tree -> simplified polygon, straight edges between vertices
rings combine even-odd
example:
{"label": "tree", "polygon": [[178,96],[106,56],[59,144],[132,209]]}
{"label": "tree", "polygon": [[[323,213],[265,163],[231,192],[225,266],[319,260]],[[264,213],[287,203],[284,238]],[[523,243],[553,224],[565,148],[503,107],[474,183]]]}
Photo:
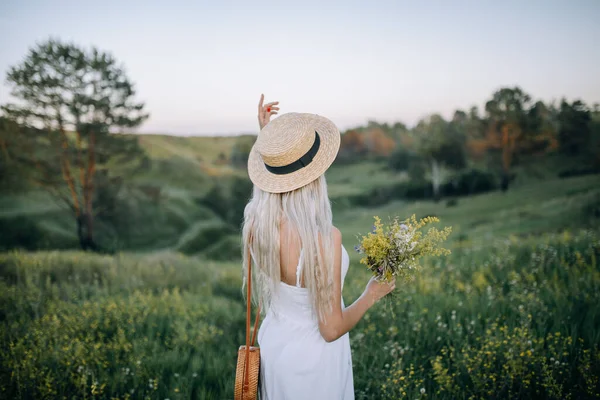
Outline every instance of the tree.
{"label": "tree", "polygon": [[598,104],[594,104],[594,107],[591,116],[592,119],[590,125],[590,144],[588,148],[591,156],[592,168],[595,168],[596,170],[600,170],[600,108]]}
{"label": "tree", "polygon": [[396,145],[395,141],[385,133],[385,130],[379,127],[373,127],[364,132],[365,141],[364,141],[368,154],[372,155],[376,157],[387,157],[391,154],[394,149]]}
{"label": "tree", "polygon": [[558,118],[559,125],[558,136],[561,152],[571,156],[580,155],[587,152],[587,147],[590,141],[591,134],[590,127],[590,123],[592,119],[591,110],[581,101],[577,100],[570,104],[564,99],[561,102]]}
{"label": "tree", "polygon": [[487,143],[485,139],[486,135],[486,123],[485,118],[480,117],[478,108],[474,105],[469,111],[467,118],[465,130],[467,145],[466,147],[470,157],[477,159],[482,158],[487,151],[488,147]]}
{"label": "tree", "polygon": [[559,145],[558,138],[558,121],[557,116],[558,112],[552,103],[548,106],[541,101],[537,101],[527,112],[527,119],[526,134],[523,141],[521,152],[532,154],[541,154],[558,149]]}
{"label": "tree", "polygon": [[442,118],[439,114],[433,114],[427,118],[420,120],[414,130],[414,134],[418,142],[417,147],[419,152],[428,162],[430,169],[433,193],[435,201],[439,201],[441,198],[440,187],[444,180],[445,176],[445,168],[457,169],[462,168],[466,165],[465,148],[465,141],[458,124],[453,122],[449,123]]}
{"label": "tree", "polygon": [[135,93],[133,85],[112,55],[102,52],[95,48],[88,50],[82,49],[73,44],[51,39],[32,48],[22,63],[9,69],[6,80],[12,87],[11,95],[18,101],[1,107],[6,116],[24,127],[28,149],[24,157],[26,162],[37,169],[35,181],[67,205],[76,220],[77,232],[81,247],[85,249],[97,249],[94,237],[94,217],[100,210],[95,210],[95,200],[102,185],[119,184],[122,178],[114,174],[118,172],[124,174],[134,168],[143,155],[136,138],[132,135],[116,135],[114,131],[138,126],[149,116],[143,111],[144,104],[133,100]]}
{"label": "tree", "polygon": [[486,137],[478,144],[481,149],[488,150],[495,150],[500,152],[501,166],[501,187],[503,191],[507,191],[511,177],[511,168],[513,164],[515,155],[526,136],[528,123],[527,118],[527,113],[531,100],[530,96],[517,87],[513,88],[503,88],[494,93],[491,100],[486,103],[485,108],[487,116],[487,124]]}
{"label": "tree", "polygon": [[401,122],[397,122],[389,129],[391,130],[390,134],[396,144],[394,150],[390,156],[387,164],[394,170],[399,171],[411,171],[416,164],[420,164],[423,160],[420,160],[415,148],[415,141],[413,133]]}
{"label": "tree", "polygon": [[367,148],[365,143],[365,139],[364,135],[356,130],[349,130],[341,135],[341,140],[340,149],[338,155],[338,159],[346,161],[351,160],[357,156],[363,157],[367,152]]}
{"label": "tree", "polygon": [[25,145],[24,136],[22,133],[23,128],[13,121],[0,116],[0,192],[4,193],[24,191],[28,189],[28,179],[30,175],[30,170],[20,163],[21,154]]}

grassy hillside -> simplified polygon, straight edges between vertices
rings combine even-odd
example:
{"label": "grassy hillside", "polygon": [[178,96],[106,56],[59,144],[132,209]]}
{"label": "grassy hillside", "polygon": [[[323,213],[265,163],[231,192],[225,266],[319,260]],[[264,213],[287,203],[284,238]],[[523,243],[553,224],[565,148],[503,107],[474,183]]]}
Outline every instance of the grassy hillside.
{"label": "grassy hillside", "polygon": [[409,202],[399,201],[392,202],[382,207],[372,208],[348,209],[334,215],[334,222],[347,234],[367,231],[372,224],[374,214],[385,219],[390,216],[409,216],[414,214],[418,217],[434,215],[440,218],[444,224],[453,225],[452,241],[466,241],[479,245],[496,237],[518,236],[556,232],[567,228],[592,227],[597,226],[600,221],[600,176],[592,175],[567,179],[553,179],[526,186],[517,187],[505,193],[494,192],[457,199],[450,199],[437,203],[430,201]]}
{"label": "grassy hillside", "polygon": [[[129,184],[120,194],[121,202],[116,214],[109,219],[99,217],[96,226],[99,242],[105,249],[137,251],[178,250],[194,255],[212,247],[212,255],[221,252],[238,253],[237,242],[230,237],[237,232],[239,221],[227,217],[227,208],[241,211],[251,191],[245,170],[232,168],[227,160],[239,137],[176,137],[160,135],[140,135],[140,142],[151,160],[147,169],[126,178]],[[563,161],[548,158],[525,162],[516,169],[518,179],[508,193],[514,192],[516,202],[503,212],[496,203],[505,195],[496,193],[458,199],[459,203],[466,207],[442,207],[428,202],[406,203],[398,201],[387,202],[396,195],[387,193],[387,189],[408,182],[408,175],[390,170],[385,162],[363,161],[352,164],[334,164],[326,174],[337,223],[347,224],[351,232],[357,232],[370,224],[368,220],[376,212],[387,214],[435,213],[444,218],[448,217],[457,228],[457,236],[463,240],[483,237],[480,231],[485,221],[495,221],[502,233],[517,233],[524,228],[521,221],[528,215],[538,231],[552,228],[556,220],[563,224],[574,218],[579,221],[581,216],[562,213],[563,202],[569,202],[581,207],[594,199],[594,189],[600,179],[595,175],[573,180],[557,180],[557,165],[567,167]],[[5,239],[6,243],[26,237],[34,248],[78,248],[75,220],[56,199],[38,189],[17,195],[0,194],[0,227],[14,237]],[[481,221],[474,221],[471,226],[465,225],[459,212],[471,206],[486,212]],[[216,201],[225,209],[220,211],[205,201],[216,185],[223,191],[223,201]],[[372,211],[356,204],[385,204],[380,211]],[[557,187],[564,187],[573,193],[555,196]],[[239,190],[232,194],[232,186]]]}
{"label": "grassy hillside", "polygon": [[226,165],[219,165],[223,158],[228,158],[234,146],[239,138],[235,136],[231,137],[226,136],[214,137],[202,137],[198,136],[182,137],[163,135],[140,135],[140,144],[152,159],[157,160],[167,160],[180,159],[188,164],[188,168],[198,168],[209,176],[219,176],[223,174],[234,173],[236,172]]}
{"label": "grassy hillside", "polygon": [[[600,393],[600,272],[597,261],[600,256],[599,191],[598,176],[549,181],[509,191],[465,198],[450,207],[444,202],[393,203],[373,209],[358,208],[334,215],[352,259],[344,290],[347,304],[362,291],[368,277],[351,248],[355,243],[354,233],[369,230],[373,215],[439,215],[443,224],[454,226],[451,257],[427,260],[421,276],[411,285],[400,285],[394,297],[375,306],[351,333],[356,395],[358,399],[415,398],[592,398]],[[243,339],[244,309],[241,294],[241,274],[239,262],[213,262],[164,250],[146,254],[123,253],[109,256],[72,252],[7,253],[0,256],[0,319],[11,322],[0,326],[0,391],[6,398],[83,397],[91,395],[100,398],[182,398],[215,399],[232,398],[236,349]],[[176,246],[186,246],[195,236],[190,233],[181,236]],[[207,230],[210,226],[195,226],[191,230]]]}
{"label": "grassy hillside", "polygon": [[[202,200],[217,182],[246,174],[243,170],[233,168],[220,158],[221,153],[228,157],[238,137],[178,137],[159,135],[139,135],[141,145],[151,159],[148,168],[132,176],[126,176],[127,185],[121,192],[121,201],[116,218],[127,227],[118,233],[100,216],[97,220],[96,228],[102,247],[112,249],[124,249],[146,251],[153,251],[157,249],[179,249],[181,242],[193,232],[203,233],[196,229],[198,222],[208,224],[223,223],[219,216],[202,204]],[[26,236],[33,246],[45,248],[77,248],[78,244],[74,217],[61,202],[44,191],[33,188],[26,193],[12,194],[0,193],[0,226],[13,236],[12,241]]]}

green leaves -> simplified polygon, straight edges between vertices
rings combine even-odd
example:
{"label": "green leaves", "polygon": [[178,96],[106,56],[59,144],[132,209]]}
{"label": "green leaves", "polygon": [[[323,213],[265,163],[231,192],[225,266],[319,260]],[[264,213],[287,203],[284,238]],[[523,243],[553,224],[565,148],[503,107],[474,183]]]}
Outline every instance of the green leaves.
{"label": "green leaves", "polygon": [[40,43],[30,50],[24,61],[19,65],[11,67],[7,75],[7,83],[12,86],[12,95],[20,102],[2,107],[8,117],[12,117],[21,123],[36,126],[48,126],[86,133],[93,130],[97,132],[108,132],[112,129],[137,127],[149,117],[143,110],[145,104],[132,100],[135,93],[134,86],[112,55],[93,48],[88,50],[80,48],[74,44],[52,39]]}

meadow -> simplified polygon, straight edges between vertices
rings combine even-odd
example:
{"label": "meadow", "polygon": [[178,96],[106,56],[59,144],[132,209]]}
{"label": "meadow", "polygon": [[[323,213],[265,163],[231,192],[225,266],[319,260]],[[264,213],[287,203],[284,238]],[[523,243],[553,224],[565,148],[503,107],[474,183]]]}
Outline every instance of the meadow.
{"label": "meadow", "polygon": [[[231,399],[238,347],[244,340],[245,317],[240,258],[240,228],[244,209],[253,188],[247,174],[247,162],[256,135],[208,137],[130,134],[151,116],[144,99],[137,99],[136,86],[110,52],[49,37],[31,47],[22,61],[5,71],[11,99],[0,107],[0,399]],[[412,283],[400,282],[396,291],[372,308],[351,333],[355,390],[357,399],[583,399],[600,397],[600,108],[573,97],[544,102],[518,86],[497,88],[484,102],[484,108],[456,109],[448,119],[434,111],[412,125],[373,121],[343,131],[334,165],[326,173],[335,226],[342,230],[344,244],[351,251],[361,233],[371,230],[374,218],[435,216],[454,230],[448,242],[452,255],[423,259],[423,269]],[[362,293],[370,275],[352,250],[343,296],[348,305]],[[270,105],[259,105],[259,124],[267,123]]]}
{"label": "meadow", "polygon": [[[455,230],[450,240],[451,256],[427,260],[416,282],[400,287],[393,296],[372,308],[351,334],[356,395],[358,399],[403,398],[441,399],[540,398],[600,398],[600,267],[600,178],[596,175],[563,179],[546,179],[517,186],[506,193],[496,192],[445,201],[393,201],[377,208],[335,206],[352,189],[351,179],[359,179],[370,188],[403,177],[369,177],[368,165],[359,170],[335,169],[329,173],[335,212],[334,222],[344,233],[344,243],[351,254],[351,265],[343,292],[347,305],[361,293],[369,276],[351,249],[356,242],[355,235],[370,228],[373,216],[435,215]],[[215,261],[200,254],[183,255],[173,244],[185,239],[184,235],[165,241],[165,248],[149,252],[127,251],[104,255],[74,251],[4,252],[0,257],[0,398],[207,399],[231,399],[237,350],[243,340],[244,312],[239,261]],[[231,232],[228,241],[238,237]]]}

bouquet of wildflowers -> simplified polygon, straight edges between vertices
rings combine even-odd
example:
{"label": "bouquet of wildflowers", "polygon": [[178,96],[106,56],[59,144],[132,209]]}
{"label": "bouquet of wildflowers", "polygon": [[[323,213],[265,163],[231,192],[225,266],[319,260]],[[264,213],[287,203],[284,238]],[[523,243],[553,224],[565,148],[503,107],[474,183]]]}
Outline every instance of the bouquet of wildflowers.
{"label": "bouquet of wildflowers", "polygon": [[414,276],[414,272],[419,268],[418,259],[427,255],[437,256],[450,254],[449,250],[438,246],[441,242],[445,241],[451,232],[451,227],[445,227],[442,231],[431,226],[425,234],[421,230],[424,226],[440,221],[435,217],[426,217],[417,221],[414,214],[409,219],[402,221],[396,216],[389,225],[384,226],[379,217],[375,216],[375,221],[372,232],[361,238],[359,245],[355,246],[355,250],[364,256],[360,261],[378,278],[389,282],[396,276],[410,281]]}

